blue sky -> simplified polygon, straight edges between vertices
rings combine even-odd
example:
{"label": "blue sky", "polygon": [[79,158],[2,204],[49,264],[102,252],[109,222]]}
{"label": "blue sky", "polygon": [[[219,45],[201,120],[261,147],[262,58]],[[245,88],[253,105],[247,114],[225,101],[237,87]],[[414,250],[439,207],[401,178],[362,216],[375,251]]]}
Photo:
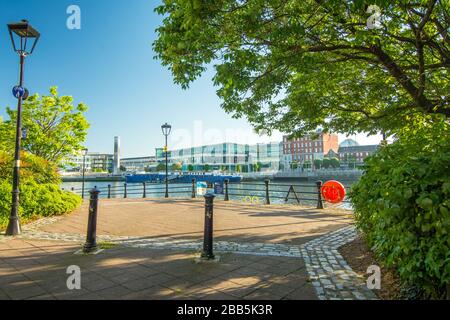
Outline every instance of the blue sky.
{"label": "blue sky", "polygon": [[[154,148],[163,144],[160,125],[168,121],[174,129],[170,142],[172,146],[181,147],[227,141],[242,143],[277,141],[281,139],[281,133],[276,133],[271,137],[255,135],[245,119],[234,120],[220,108],[220,101],[217,97],[211,80],[213,73],[209,71],[186,91],[173,84],[170,72],[154,59],[151,45],[156,36],[155,30],[162,18],[152,11],[160,1],[152,0],[1,0],[0,5],[0,114],[4,119],[6,106],[15,107],[16,101],[10,90],[17,83],[18,69],[18,57],[12,50],[6,27],[7,23],[28,19],[33,26],[41,32],[41,38],[33,55],[27,58],[25,69],[25,85],[32,93],[47,93],[50,86],[57,85],[61,95],[72,95],[76,103],[83,102],[89,106],[87,117],[91,125],[86,143],[90,151],[113,152],[113,136],[121,136],[122,156],[140,156],[154,154]],[[70,15],[65,12],[70,5],[78,5],[81,10],[81,30],[69,30],[65,24]],[[355,138],[362,144],[378,143],[379,137],[367,138],[362,134]]]}

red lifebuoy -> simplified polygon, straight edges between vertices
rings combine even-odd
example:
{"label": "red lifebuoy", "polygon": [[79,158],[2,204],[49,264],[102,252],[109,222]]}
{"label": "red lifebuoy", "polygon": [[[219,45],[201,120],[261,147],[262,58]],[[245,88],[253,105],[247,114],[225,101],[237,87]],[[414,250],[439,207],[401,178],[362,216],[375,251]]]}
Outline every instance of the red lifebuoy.
{"label": "red lifebuoy", "polygon": [[325,182],[322,187],[321,190],[322,195],[325,201],[332,203],[338,203],[343,201],[345,197],[346,193],[345,187],[339,182],[335,180],[332,180]]}

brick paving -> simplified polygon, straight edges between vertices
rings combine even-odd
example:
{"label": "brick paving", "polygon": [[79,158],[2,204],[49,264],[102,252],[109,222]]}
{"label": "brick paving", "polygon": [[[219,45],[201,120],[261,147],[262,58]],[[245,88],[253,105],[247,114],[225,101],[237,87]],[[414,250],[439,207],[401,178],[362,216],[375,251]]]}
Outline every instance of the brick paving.
{"label": "brick paving", "polygon": [[[267,243],[302,244],[319,236],[346,226],[353,221],[349,211],[334,209],[320,210],[290,205],[251,205],[238,202],[225,202],[216,198],[214,205],[214,236],[217,241],[230,241],[244,243],[254,242]],[[162,199],[103,199],[99,202],[98,229],[98,235],[131,236],[153,238],[158,237],[188,240],[201,240],[203,236],[204,218],[204,200]],[[85,234],[87,221],[87,202],[81,208],[74,213],[46,226],[42,226],[40,230],[53,233],[74,234]]]}
{"label": "brick paving", "polygon": [[[375,299],[373,293],[365,287],[364,281],[353,272],[336,250],[341,245],[353,239],[356,234],[349,213],[341,210],[303,210],[293,206],[255,206],[236,203],[218,203],[215,207],[215,249],[223,258],[216,264],[195,264],[194,258],[202,246],[203,209],[201,201],[143,200],[102,200],[99,215],[99,241],[107,243],[113,249],[108,249],[96,256],[74,255],[84,241],[87,217],[86,206],[72,215],[42,219],[24,227],[24,234],[11,240],[0,236],[0,277],[0,299],[256,299]],[[82,289],[73,291],[67,290],[65,269],[72,264],[82,267]]]}
{"label": "brick paving", "polygon": [[[307,281],[306,267],[301,259],[222,253],[220,263],[197,263],[193,260],[197,255],[192,252],[176,252],[172,250],[159,250],[125,247],[117,247],[108,249],[97,255],[75,255],[74,252],[80,248],[78,244],[39,240],[12,239],[0,243],[0,299],[81,299],[85,300],[118,299],[216,299],[224,300],[243,299],[317,299],[313,287]],[[66,283],[67,279],[66,268],[72,264],[81,267],[81,290],[68,290]]]}

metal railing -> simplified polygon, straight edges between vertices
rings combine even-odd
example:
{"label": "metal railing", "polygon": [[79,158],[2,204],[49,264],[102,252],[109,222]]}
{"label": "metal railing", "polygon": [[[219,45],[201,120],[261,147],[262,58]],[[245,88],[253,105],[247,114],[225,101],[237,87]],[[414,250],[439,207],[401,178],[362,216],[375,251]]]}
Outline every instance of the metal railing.
{"label": "metal railing", "polygon": [[[224,201],[236,200],[249,203],[270,205],[275,203],[280,204],[286,203],[313,206],[320,209],[324,207],[324,201],[321,194],[322,181],[318,181],[314,184],[308,183],[301,184],[283,183],[275,183],[268,180],[261,182],[248,182],[232,183],[225,179],[221,193],[215,195],[218,197],[223,197]],[[137,183],[129,184],[125,183],[120,185],[109,185],[95,188],[100,191],[99,198],[160,198],[164,197],[165,191],[165,183]],[[184,198],[197,198],[197,188],[196,181],[194,178],[191,184],[171,182],[169,184],[169,197]],[[81,195],[81,188],[72,188],[69,190],[75,193]],[[85,195],[89,194],[89,190],[85,190]],[[346,198],[343,203],[350,203]]]}

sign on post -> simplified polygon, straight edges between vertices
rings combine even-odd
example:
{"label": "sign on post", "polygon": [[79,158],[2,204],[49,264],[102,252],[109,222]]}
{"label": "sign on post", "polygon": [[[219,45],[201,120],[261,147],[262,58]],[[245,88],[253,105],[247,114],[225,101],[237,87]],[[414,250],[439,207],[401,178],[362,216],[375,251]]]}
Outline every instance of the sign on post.
{"label": "sign on post", "polygon": [[214,185],[214,194],[220,194],[220,195],[224,194],[224,187],[223,183],[219,182],[215,182]]}
{"label": "sign on post", "polygon": [[197,182],[196,185],[197,191],[197,195],[202,196],[206,194],[207,192],[207,183],[205,182]]}

